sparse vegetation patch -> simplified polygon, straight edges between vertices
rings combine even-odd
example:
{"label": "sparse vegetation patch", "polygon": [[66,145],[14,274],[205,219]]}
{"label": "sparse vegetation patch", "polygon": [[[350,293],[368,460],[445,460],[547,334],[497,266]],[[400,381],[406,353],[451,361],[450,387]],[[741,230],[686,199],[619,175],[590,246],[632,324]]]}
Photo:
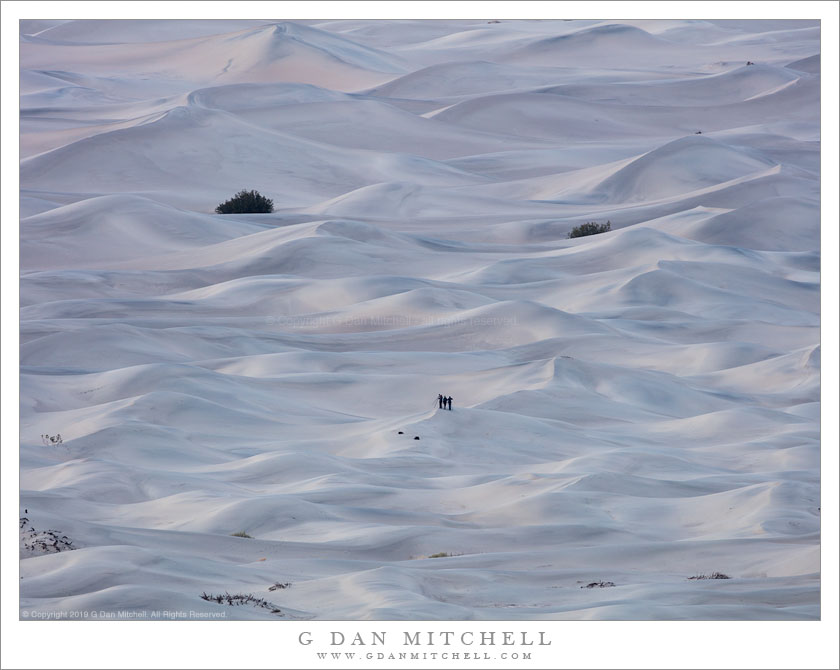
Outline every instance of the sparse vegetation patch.
{"label": "sparse vegetation patch", "polygon": [[587,222],[573,228],[568,234],[567,238],[575,238],[607,232],[611,230],[611,224],[609,220],[604,224],[599,224],[594,221]]}
{"label": "sparse vegetation patch", "polygon": [[252,190],[248,191],[242,190],[230,199],[218,205],[215,210],[216,213],[221,214],[254,213],[272,213],[274,210],[272,200],[261,195],[258,191]]}
{"label": "sparse vegetation patch", "polygon": [[214,595],[203,592],[200,597],[205,601],[232,606],[250,605],[257,608],[262,608],[268,610],[273,614],[283,614],[278,606],[263,599],[255,597],[251,594],[231,594],[227,593]]}
{"label": "sparse vegetation patch", "polygon": [[610,581],[605,582],[603,581],[599,581],[593,582],[580,587],[581,588],[589,588],[587,589],[596,588],[616,587],[614,583]]}
{"label": "sparse vegetation patch", "polygon": [[42,531],[36,531],[31,525],[27,528],[30,520],[26,517],[20,517],[19,523],[21,547],[22,553],[34,555],[39,555],[53,553],[59,553],[63,551],[75,550],[73,543],[67,536],[54,529]]}

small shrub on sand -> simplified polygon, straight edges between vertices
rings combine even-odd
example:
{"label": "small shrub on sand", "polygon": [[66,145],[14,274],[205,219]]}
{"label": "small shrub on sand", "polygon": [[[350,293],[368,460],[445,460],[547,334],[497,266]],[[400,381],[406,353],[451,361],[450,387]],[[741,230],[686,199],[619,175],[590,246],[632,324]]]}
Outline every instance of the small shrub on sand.
{"label": "small shrub on sand", "polygon": [[732,579],[728,575],[718,572],[714,572],[709,575],[704,574],[692,576],[687,579],[691,580],[719,579]]}
{"label": "small shrub on sand", "polygon": [[39,555],[74,550],[73,541],[59,531],[51,529],[43,531],[37,531],[30,525],[28,517],[20,517],[19,522],[21,549],[21,556]]}
{"label": "small shrub on sand", "polygon": [[204,592],[199,596],[206,601],[231,606],[250,605],[254,607],[266,609],[273,614],[281,614],[280,608],[274,604],[264,599],[258,598],[250,594],[208,594]]}
{"label": "small shrub on sand", "polygon": [[568,234],[567,238],[575,238],[607,232],[611,230],[611,225],[609,220],[604,224],[599,224],[593,221],[591,222],[587,222],[573,228]]}
{"label": "small shrub on sand", "polygon": [[607,582],[601,581],[593,582],[580,587],[581,588],[587,588],[589,589],[594,588],[598,588],[615,587],[615,583],[608,581]]}
{"label": "small shrub on sand", "polygon": [[249,191],[243,190],[230,199],[220,204],[216,208],[216,213],[221,214],[256,213],[270,213],[274,212],[272,200],[263,196],[258,192],[254,190]]}
{"label": "small shrub on sand", "polygon": [[251,536],[244,531],[237,531],[239,532],[232,533],[231,536],[235,537],[248,538],[252,539],[252,536]]}

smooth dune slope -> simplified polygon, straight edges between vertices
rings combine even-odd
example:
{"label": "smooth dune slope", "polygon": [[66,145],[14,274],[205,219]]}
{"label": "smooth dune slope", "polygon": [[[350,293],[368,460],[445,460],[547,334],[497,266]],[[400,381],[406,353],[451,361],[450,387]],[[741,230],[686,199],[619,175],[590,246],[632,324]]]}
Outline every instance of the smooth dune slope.
{"label": "smooth dune slope", "polygon": [[[409,21],[196,21],[22,21],[20,25],[21,198],[20,243],[20,602],[22,611],[208,611],[248,620],[818,619],[820,615],[820,32],[812,21]],[[274,199],[272,214],[215,215],[214,207],[243,188]],[[272,607],[205,602],[200,595],[228,592],[267,600]],[[611,223],[608,233],[571,238],[572,229],[586,222]],[[438,408],[438,393],[453,396],[453,411]],[[691,579],[719,572],[730,579]]]}

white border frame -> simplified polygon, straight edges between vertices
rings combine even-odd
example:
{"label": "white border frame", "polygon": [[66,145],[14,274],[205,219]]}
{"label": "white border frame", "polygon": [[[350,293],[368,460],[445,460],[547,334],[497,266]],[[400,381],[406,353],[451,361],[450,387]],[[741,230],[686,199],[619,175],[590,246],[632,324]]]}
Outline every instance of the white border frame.
{"label": "white border frame", "polygon": [[[2,280],[2,538],[2,667],[133,668],[168,667],[238,668],[283,668],[345,667],[338,663],[317,662],[312,648],[297,644],[297,635],[304,630],[323,637],[330,631],[389,631],[395,638],[407,630],[510,630],[547,631],[553,646],[535,651],[531,662],[416,661],[408,664],[352,662],[352,667],[693,668],[838,668],[838,658],[838,415],[838,223],[838,7],[836,1],[807,2],[481,2],[46,2],[6,1],[2,3],[2,197],[0,201]],[[441,622],[264,622],[92,623],[19,621],[17,548],[10,539],[17,522],[18,488],[17,409],[18,373],[18,204],[18,20],[24,18],[194,18],[198,9],[202,18],[263,18],[271,15],[291,19],[318,18],[579,18],[757,18],[818,18],[822,20],[822,344],[822,619],[818,622]]]}

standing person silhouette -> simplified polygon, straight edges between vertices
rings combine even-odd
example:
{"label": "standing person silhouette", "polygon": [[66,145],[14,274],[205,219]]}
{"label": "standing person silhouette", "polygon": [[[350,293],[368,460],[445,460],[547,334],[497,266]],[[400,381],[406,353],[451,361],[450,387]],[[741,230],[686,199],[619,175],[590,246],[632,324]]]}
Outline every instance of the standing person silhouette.
{"label": "standing person silhouette", "polygon": [[451,412],[452,406],[452,397],[450,396],[447,398],[448,408]]}
{"label": "standing person silhouette", "polygon": [[439,408],[443,408],[444,398],[440,393],[438,396]]}

